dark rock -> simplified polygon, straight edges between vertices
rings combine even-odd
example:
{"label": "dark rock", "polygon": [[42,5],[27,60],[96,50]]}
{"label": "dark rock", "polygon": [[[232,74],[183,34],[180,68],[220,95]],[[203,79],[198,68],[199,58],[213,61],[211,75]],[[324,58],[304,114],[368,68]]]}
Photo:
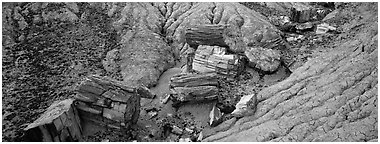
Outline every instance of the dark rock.
{"label": "dark rock", "polygon": [[[82,129],[80,125],[81,123],[78,118],[78,114],[75,107],[73,105],[73,99],[66,99],[66,100],[54,102],[39,118],[32,123],[27,126],[24,130],[26,131],[25,139],[28,141],[39,141],[50,142],[55,141],[59,142],[70,141],[78,141],[82,139]],[[55,140],[54,137],[58,137]]]}

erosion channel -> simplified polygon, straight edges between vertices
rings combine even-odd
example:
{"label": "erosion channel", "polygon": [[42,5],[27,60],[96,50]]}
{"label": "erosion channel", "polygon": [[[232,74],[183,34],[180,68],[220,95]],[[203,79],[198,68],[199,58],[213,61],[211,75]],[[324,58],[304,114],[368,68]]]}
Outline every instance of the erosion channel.
{"label": "erosion channel", "polygon": [[120,141],[149,142],[172,142],[257,141],[262,142],[299,141],[365,141],[378,141],[378,95],[377,91],[378,53],[378,3],[316,2],[267,2],[233,3],[210,2],[204,3],[183,2],[125,3],[86,3],[30,3],[21,3],[3,3],[3,141],[57,141],[116,142]]}

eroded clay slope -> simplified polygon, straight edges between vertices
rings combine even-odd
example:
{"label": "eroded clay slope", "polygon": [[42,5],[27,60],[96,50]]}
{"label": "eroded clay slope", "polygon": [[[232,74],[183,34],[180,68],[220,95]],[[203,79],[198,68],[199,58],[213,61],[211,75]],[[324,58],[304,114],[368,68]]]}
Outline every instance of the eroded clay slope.
{"label": "eroded clay slope", "polygon": [[341,26],[345,33],[341,34],[334,46],[330,49],[320,53],[318,56],[310,60],[304,65],[296,70],[285,80],[259,92],[257,97],[258,101],[257,110],[254,115],[244,117],[234,122],[229,121],[231,127],[227,130],[221,131],[206,138],[204,141],[368,141],[373,140],[377,141],[378,133],[378,101],[377,94],[378,88],[377,83],[378,71],[377,62],[378,58],[377,9],[377,5],[373,4],[352,4],[353,19],[347,24]]}
{"label": "eroded clay slope", "polygon": [[124,81],[128,85],[144,84],[150,86],[155,85],[161,73],[167,69],[174,66],[174,61],[180,59],[186,52],[188,48],[185,44],[184,33],[185,29],[189,28],[195,25],[210,24],[228,24],[237,26],[242,32],[238,34],[244,45],[252,45],[257,44],[264,45],[269,48],[275,48],[282,49],[284,46],[282,42],[281,32],[272,25],[260,14],[247,8],[241,4],[235,3],[107,3],[108,15],[114,18],[113,25],[121,37],[119,50],[120,57],[110,59],[120,59],[115,66],[119,68]]}

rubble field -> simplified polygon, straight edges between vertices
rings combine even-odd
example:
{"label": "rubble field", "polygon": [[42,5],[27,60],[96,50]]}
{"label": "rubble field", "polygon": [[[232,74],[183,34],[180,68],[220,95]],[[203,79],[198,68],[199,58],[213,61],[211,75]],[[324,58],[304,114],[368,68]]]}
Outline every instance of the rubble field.
{"label": "rubble field", "polygon": [[10,142],[33,141],[64,142],[68,141],[85,142],[278,142],[333,142],[337,141],[352,142],[378,142],[377,78],[378,44],[377,28],[378,18],[378,3],[322,2],[294,2],[194,3],[157,2],[151,3],[100,3],[96,2],[62,3],[23,2],[15,3],[3,2],[2,7],[3,19],[3,51],[2,140]]}

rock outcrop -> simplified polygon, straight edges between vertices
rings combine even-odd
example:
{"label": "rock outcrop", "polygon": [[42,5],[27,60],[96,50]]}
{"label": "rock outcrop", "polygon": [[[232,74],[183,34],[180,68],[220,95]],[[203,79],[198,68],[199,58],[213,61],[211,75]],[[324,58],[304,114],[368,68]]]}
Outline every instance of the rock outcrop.
{"label": "rock outcrop", "polygon": [[[244,117],[231,124],[229,129],[221,131],[204,139],[204,141],[270,141],[274,142],[281,141],[370,141],[378,138],[378,93],[377,79],[378,75],[377,61],[378,59],[378,36],[376,22],[377,24],[377,6],[373,4],[370,3],[366,4],[353,4],[349,5],[361,11],[348,11],[355,14],[356,18],[341,27],[347,31],[338,38],[333,49],[321,53],[316,57],[308,61],[304,65],[297,69],[285,80],[260,91],[257,96],[257,109],[254,115]],[[351,37],[347,41],[345,37]]]}

